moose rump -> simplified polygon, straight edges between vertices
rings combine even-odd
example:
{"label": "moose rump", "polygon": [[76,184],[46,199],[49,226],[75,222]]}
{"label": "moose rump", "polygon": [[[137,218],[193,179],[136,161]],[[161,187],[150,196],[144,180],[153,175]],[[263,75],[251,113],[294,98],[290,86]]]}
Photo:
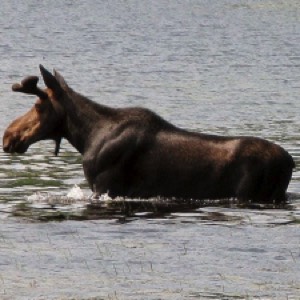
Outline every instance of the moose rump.
{"label": "moose rump", "polygon": [[6,130],[3,137],[3,148],[6,153],[25,153],[31,144],[44,139],[52,139],[56,142],[55,155],[59,153],[61,139],[66,138],[83,156],[83,170],[90,187],[96,194],[109,193],[110,197],[122,196],[146,198],[155,196],[195,199],[213,199],[235,197],[241,200],[248,200],[262,202],[281,202],[286,200],[286,191],[292,175],[292,171],[295,166],[293,159],[283,148],[271,142],[255,137],[225,137],[193,132],[176,127],[148,109],[142,108],[114,108],[94,102],[71,89],[62,76],[56,70],[53,74],[40,65],[41,74],[46,85],[45,89],[37,88],[38,76],[27,77],[19,84],[13,85],[13,91],[36,95],[38,98],[31,110],[11,123]]}

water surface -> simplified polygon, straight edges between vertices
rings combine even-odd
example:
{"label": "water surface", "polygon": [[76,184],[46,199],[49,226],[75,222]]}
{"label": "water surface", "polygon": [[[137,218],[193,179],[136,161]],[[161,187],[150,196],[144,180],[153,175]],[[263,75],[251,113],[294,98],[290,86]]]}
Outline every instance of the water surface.
{"label": "water surface", "polygon": [[[242,207],[231,201],[184,203],[163,202],[156,198],[147,202],[132,200],[91,204],[87,199],[90,195],[81,166],[81,158],[68,143],[64,142],[60,156],[53,156],[54,146],[51,142],[41,142],[32,146],[25,156],[10,155],[0,152],[0,240],[0,299],[300,299],[300,255],[299,242],[300,196],[300,117],[299,85],[300,79],[300,41],[299,2],[294,0],[278,1],[166,1],[65,1],[58,2],[29,0],[23,3],[16,1],[2,1],[0,15],[0,113],[0,128],[2,133],[12,119],[27,111],[33,104],[35,98],[11,92],[11,85],[28,75],[38,75],[38,63],[59,70],[74,89],[98,102],[116,107],[143,106],[152,109],[176,125],[198,131],[226,135],[251,135],[266,138],[282,146],[292,154],[297,165],[288,191],[290,196],[289,206],[278,208]],[[85,197],[71,200],[66,194],[77,184]]]}

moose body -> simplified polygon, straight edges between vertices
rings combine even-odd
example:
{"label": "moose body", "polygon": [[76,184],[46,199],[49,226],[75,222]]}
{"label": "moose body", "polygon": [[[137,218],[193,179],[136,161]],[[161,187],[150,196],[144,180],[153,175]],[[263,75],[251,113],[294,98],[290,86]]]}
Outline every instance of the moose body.
{"label": "moose body", "polygon": [[40,65],[41,73],[47,88],[43,90],[37,87],[38,77],[27,77],[19,84],[12,85],[14,91],[37,95],[38,99],[34,107],[23,116],[12,122],[3,135],[3,150],[12,153],[25,153],[31,144],[44,139],[53,139],[56,143],[55,153],[58,154],[61,138],[67,139],[83,156],[83,169],[90,187],[97,194],[107,193],[112,197],[121,196],[147,198],[157,196],[196,199],[213,199],[235,197],[241,200],[248,200],[260,202],[281,202],[286,200],[286,191],[295,165],[291,156],[280,146],[262,139],[253,137],[225,137],[192,132],[178,128],[148,109],[140,108],[113,108],[98,104],[73,91],[58,72],[51,73]]}

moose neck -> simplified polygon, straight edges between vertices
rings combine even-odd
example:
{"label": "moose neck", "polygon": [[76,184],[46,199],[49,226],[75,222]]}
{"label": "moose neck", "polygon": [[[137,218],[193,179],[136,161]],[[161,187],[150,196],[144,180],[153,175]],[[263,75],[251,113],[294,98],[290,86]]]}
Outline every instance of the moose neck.
{"label": "moose neck", "polygon": [[82,155],[86,147],[86,146],[90,141],[93,130],[95,126],[99,127],[104,126],[113,119],[116,114],[116,110],[112,108],[96,103],[81,95],[73,91],[68,91],[68,97],[64,99],[65,116],[65,120],[63,137],[67,139]]}

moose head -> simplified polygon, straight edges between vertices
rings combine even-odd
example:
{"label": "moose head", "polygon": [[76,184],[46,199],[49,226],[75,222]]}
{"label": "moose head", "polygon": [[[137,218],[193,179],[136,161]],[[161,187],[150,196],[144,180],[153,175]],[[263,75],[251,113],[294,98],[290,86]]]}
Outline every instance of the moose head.
{"label": "moose head", "polygon": [[[12,153],[25,153],[31,144],[41,140],[50,139],[54,140],[56,144],[55,151],[55,155],[58,154],[62,137],[62,123],[64,115],[64,109],[58,100],[58,95],[62,93],[62,89],[58,82],[63,79],[56,71],[54,76],[41,65],[40,66],[40,70],[45,83],[47,87],[46,89],[42,89],[37,86],[39,78],[36,76],[31,76],[27,77],[19,84],[13,84],[12,89],[15,92],[19,92],[34,95],[38,97],[33,107],[26,113],[12,122],[5,131],[3,138],[3,148],[5,152]],[[57,80],[53,80],[54,77]]]}

